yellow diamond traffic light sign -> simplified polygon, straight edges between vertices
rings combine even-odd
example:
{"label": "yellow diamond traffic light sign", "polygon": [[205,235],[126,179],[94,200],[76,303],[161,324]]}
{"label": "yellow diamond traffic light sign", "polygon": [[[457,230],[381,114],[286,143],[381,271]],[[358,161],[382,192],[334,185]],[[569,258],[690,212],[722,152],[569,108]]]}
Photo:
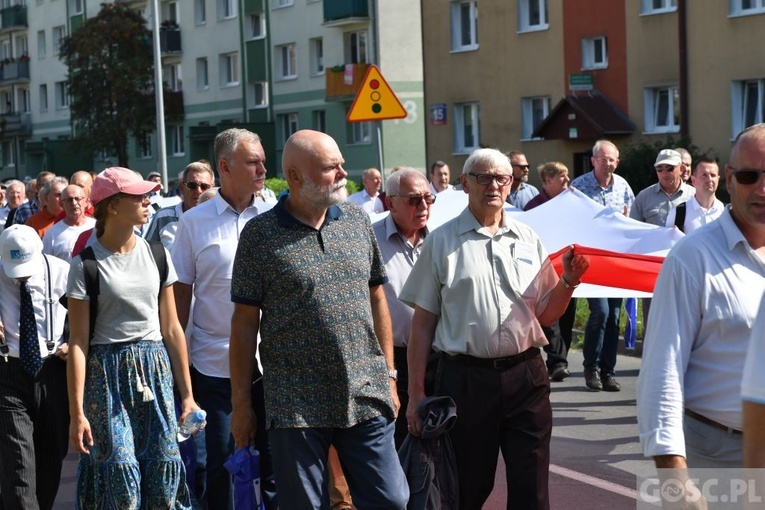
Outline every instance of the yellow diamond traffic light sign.
{"label": "yellow diamond traffic light sign", "polygon": [[356,122],[405,118],[408,114],[398,99],[375,65],[370,65],[347,116],[347,121]]}

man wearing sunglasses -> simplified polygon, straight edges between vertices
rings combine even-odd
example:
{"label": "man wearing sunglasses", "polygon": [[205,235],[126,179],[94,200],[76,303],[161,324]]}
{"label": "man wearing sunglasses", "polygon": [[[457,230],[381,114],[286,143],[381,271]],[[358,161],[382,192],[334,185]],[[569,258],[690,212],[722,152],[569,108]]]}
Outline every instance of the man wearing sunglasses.
{"label": "man wearing sunglasses", "polygon": [[559,279],[536,232],[506,215],[503,208],[513,179],[510,159],[495,149],[477,149],[466,159],[460,181],[468,196],[468,206],[457,217],[431,232],[398,298],[414,308],[411,337],[408,346],[409,378],[409,402],[406,413],[411,435],[420,436],[423,423],[416,409],[425,397],[425,374],[431,347],[441,353],[435,384],[439,396],[450,396],[457,405],[458,420],[449,432],[456,456],[459,485],[460,508],[481,508],[493,489],[500,448],[506,463],[507,489],[515,507],[532,510],[549,508],[548,488],[549,448],[552,426],[549,375],[539,349],[548,343],[541,326],[549,326],[564,313],[572,294],[590,262],[570,249],[563,257],[563,273]]}
{"label": "man wearing sunglasses", "polygon": [[646,339],[644,345],[642,366],[637,385],[637,414],[641,444],[645,455],[653,458],[658,468],[674,468],[683,471],[687,468],[739,468],[743,466],[741,385],[749,339],[765,290],[765,124],[758,124],[745,129],[735,141],[725,173],[731,203],[717,220],[700,228],[676,244],[666,257],[656,283]]}
{"label": "man wearing sunglasses", "polygon": [[183,213],[199,204],[199,198],[203,192],[211,188],[214,184],[214,175],[209,163],[205,161],[197,161],[189,164],[181,174],[179,185],[181,200],[178,204],[162,208],[154,214],[144,236],[149,241],[162,241],[168,250],[172,248],[178,221]]}
{"label": "man wearing sunglasses", "polygon": [[[433,204],[436,198],[431,192],[429,182],[423,174],[412,168],[404,168],[388,176],[386,183],[386,202],[390,214],[374,223],[373,227],[385,265],[389,280],[383,286],[389,307],[393,329],[394,359],[399,378],[397,388],[401,409],[405,410],[408,402],[407,347],[411,331],[412,308],[399,301],[398,296],[419,255],[428,232],[427,224]],[[407,421],[404,411],[397,415],[394,439],[398,450],[407,434]],[[432,394],[432,383],[429,391],[425,393]]]}
{"label": "man wearing sunglasses", "polygon": [[539,194],[538,189],[532,185],[528,184],[529,166],[527,159],[523,153],[516,151],[510,151],[505,155],[511,160],[513,180],[511,185],[509,194],[507,198],[507,202],[519,209],[523,210],[528,202]]}
{"label": "man wearing sunglasses", "polygon": [[664,226],[670,210],[693,197],[695,190],[692,186],[685,184],[682,179],[684,168],[681,155],[677,151],[670,149],[662,149],[657,156],[654,166],[659,181],[638,193],[630,210],[630,217],[639,221],[659,226]]}

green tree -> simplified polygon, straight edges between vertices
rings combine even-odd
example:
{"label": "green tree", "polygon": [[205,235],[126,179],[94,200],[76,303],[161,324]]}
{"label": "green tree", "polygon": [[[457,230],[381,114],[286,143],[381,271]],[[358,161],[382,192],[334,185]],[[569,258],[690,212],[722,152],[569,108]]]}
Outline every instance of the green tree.
{"label": "green tree", "polygon": [[103,4],[98,15],[85,21],[82,26],[62,42],[59,57],[68,68],[67,85],[70,98],[70,113],[75,135],[74,147],[95,152],[102,151],[116,156],[121,166],[128,167],[128,142],[130,135],[136,136],[154,130],[156,111],[153,99],[154,86],[151,35],[142,16],[135,10],[122,3]]}

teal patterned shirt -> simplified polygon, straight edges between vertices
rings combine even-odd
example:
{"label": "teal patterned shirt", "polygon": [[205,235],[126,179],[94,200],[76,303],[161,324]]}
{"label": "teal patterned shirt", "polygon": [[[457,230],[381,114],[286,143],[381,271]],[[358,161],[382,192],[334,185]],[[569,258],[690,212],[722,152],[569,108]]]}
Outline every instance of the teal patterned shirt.
{"label": "teal patterned shirt", "polygon": [[298,221],[284,209],[285,195],[272,210],[251,219],[242,231],[234,264],[231,293],[234,303],[257,306],[261,309],[260,332],[260,355],[264,370],[263,378],[268,428],[347,428],[380,415],[395,418],[386,364],[374,328],[370,302],[370,287],[387,283],[384,264],[367,214],[354,205],[345,203],[328,209],[324,224],[317,230]]}

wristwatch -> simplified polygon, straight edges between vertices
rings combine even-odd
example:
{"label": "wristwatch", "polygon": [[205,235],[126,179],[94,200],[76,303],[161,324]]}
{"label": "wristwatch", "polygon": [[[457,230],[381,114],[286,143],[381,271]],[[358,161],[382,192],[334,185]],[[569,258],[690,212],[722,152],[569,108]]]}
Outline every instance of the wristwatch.
{"label": "wristwatch", "polygon": [[395,381],[399,380],[398,379],[398,371],[395,369],[391,369],[393,370],[388,370],[388,376]]}

